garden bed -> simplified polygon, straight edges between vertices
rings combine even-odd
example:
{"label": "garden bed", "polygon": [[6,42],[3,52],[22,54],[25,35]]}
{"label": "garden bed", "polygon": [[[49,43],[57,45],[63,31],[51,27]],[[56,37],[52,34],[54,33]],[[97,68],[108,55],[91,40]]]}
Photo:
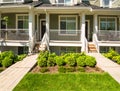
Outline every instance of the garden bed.
{"label": "garden bed", "polygon": [[[99,67],[96,66],[96,67],[89,67],[89,66],[83,67],[83,69],[79,70],[76,69],[80,67],[73,67],[73,69],[75,69],[74,71],[71,71],[71,72],[78,73],[79,72],[93,73],[94,72],[94,73],[102,73],[105,72],[101,69]],[[41,72],[41,69],[43,69],[44,67],[36,66],[31,70],[31,73],[50,73],[50,74],[59,73],[58,68],[59,68],[59,66],[54,66],[54,67],[47,67],[48,70],[44,72]],[[64,66],[65,68],[69,68],[67,66]],[[60,72],[60,73],[67,73],[67,72]],[[46,68],[46,67],[45,67]],[[81,67],[80,68],[81,68]],[[70,72],[70,71],[69,71]]]}

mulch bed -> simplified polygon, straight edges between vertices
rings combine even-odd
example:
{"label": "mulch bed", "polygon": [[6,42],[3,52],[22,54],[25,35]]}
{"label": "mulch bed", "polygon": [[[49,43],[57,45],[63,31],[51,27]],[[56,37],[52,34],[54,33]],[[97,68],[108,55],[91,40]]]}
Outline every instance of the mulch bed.
{"label": "mulch bed", "polygon": [[[85,68],[84,66],[85,72],[89,73],[93,72],[98,73],[103,73],[104,71],[98,67],[97,66],[95,67],[90,67],[86,66]],[[50,70],[46,73],[58,73],[58,66],[53,66],[55,67],[46,67]],[[30,71],[33,73],[40,73],[40,71],[41,67],[37,66],[36,66]]]}

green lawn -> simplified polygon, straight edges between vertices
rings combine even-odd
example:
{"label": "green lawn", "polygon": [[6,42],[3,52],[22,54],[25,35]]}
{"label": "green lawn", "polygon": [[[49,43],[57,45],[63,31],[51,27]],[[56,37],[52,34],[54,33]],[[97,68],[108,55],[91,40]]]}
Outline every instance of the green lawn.
{"label": "green lawn", "polygon": [[120,85],[113,79],[112,78],[112,77],[108,75],[110,74],[104,73],[75,73],[59,74],[44,74],[32,73],[28,73],[22,80],[15,88],[13,91],[120,91]]}

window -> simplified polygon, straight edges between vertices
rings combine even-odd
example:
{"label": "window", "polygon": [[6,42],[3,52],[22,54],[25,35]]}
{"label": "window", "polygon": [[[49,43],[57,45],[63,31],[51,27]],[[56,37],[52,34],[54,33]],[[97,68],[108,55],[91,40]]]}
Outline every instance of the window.
{"label": "window", "polygon": [[17,27],[20,31],[21,28],[22,32],[24,30],[28,30],[28,15],[17,15]]}
{"label": "window", "polygon": [[105,18],[100,18],[100,30],[116,30],[115,26],[116,22],[116,19],[114,18],[107,17]]}
{"label": "window", "polygon": [[82,0],[83,3],[90,4],[89,1],[90,0]]}
{"label": "window", "polygon": [[70,5],[72,4],[72,0],[56,0],[57,4],[61,4]]}
{"label": "window", "polygon": [[69,16],[60,16],[59,24],[60,34],[76,34],[76,29],[77,25],[76,27],[77,23],[76,25],[77,20],[76,17],[71,16],[67,17]]}
{"label": "window", "polygon": [[110,1],[111,0],[103,0],[102,4],[103,2],[103,7],[109,7]]}

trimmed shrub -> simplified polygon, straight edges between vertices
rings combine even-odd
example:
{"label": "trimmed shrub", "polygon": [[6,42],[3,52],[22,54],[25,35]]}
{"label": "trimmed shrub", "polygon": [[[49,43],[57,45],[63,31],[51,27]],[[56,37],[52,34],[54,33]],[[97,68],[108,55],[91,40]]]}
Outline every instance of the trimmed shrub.
{"label": "trimmed shrub", "polygon": [[61,66],[59,67],[58,68],[58,72],[61,73],[66,73],[66,68],[62,66]]}
{"label": "trimmed shrub", "polygon": [[75,69],[79,72],[85,72],[85,68],[83,67],[78,67]]}
{"label": "trimmed shrub", "polygon": [[9,57],[5,57],[3,61],[2,59],[2,66],[4,67],[8,67],[12,65],[13,63],[13,59],[12,59],[8,56]]}
{"label": "trimmed shrub", "polygon": [[26,54],[21,54],[19,55],[15,55],[14,59],[14,63],[19,62],[17,61],[21,61],[28,55]]}
{"label": "trimmed shrub", "polygon": [[116,63],[120,64],[120,54],[119,56],[115,56],[113,57],[113,61],[118,62]]}
{"label": "trimmed shrub", "polygon": [[77,65],[83,67],[87,66],[86,65],[85,61],[86,57],[87,56],[79,56],[81,57],[77,58]]}
{"label": "trimmed shrub", "polygon": [[43,73],[48,72],[50,70],[46,67],[44,67],[40,69],[40,72]]}
{"label": "trimmed shrub", "polygon": [[75,72],[75,68],[73,67],[66,67],[66,72]]}
{"label": "trimmed shrub", "polygon": [[64,60],[61,56],[57,56],[56,58],[55,56],[56,64],[59,66],[64,66],[66,64]]}
{"label": "trimmed shrub", "polygon": [[68,56],[70,57],[67,57],[65,58],[65,62],[70,66],[72,67],[76,65],[76,61],[74,57]]}
{"label": "trimmed shrub", "polygon": [[41,67],[47,67],[47,62],[46,58],[42,57],[38,60],[38,65]]}
{"label": "trimmed shrub", "polygon": [[96,63],[96,59],[94,57],[90,56],[86,56],[85,62],[86,64],[86,66],[95,67]]}
{"label": "trimmed shrub", "polygon": [[56,62],[55,64],[55,60],[54,57],[48,57],[47,66],[55,66]]}

